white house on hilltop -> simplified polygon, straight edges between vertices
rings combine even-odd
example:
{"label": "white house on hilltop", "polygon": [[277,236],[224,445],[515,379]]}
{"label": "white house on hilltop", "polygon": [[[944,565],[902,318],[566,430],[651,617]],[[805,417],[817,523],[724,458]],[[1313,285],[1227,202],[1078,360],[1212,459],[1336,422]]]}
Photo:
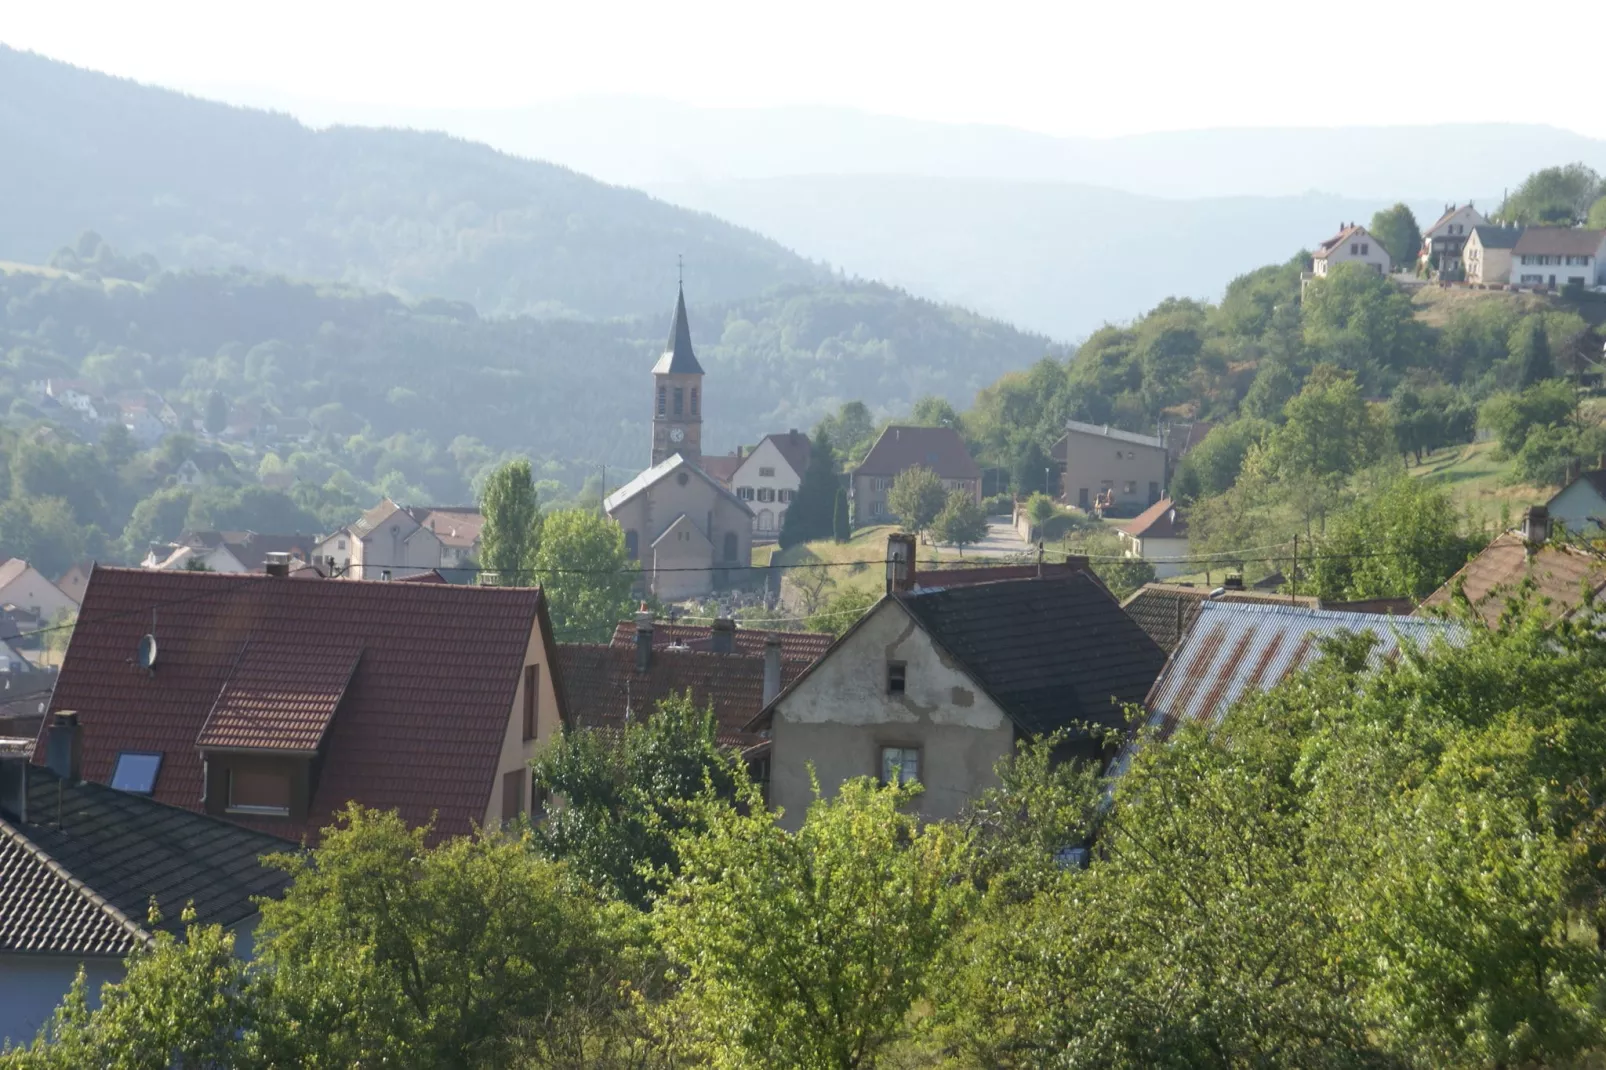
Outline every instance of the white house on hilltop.
{"label": "white house on hilltop", "polygon": [[1391,257],[1384,245],[1363,226],[1352,223],[1341,227],[1338,233],[1321,244],[1313,255],[1313,272],[1318,277],[1325,277],[1333,266],[1342,263],[1354,262],[1365,264],[1385,276],[1391,271]]}
{"label": "white house on hilltop", "polygon": [[786,433],[768,435],[741,459],[728,482],[731,490],[754,511],[753,535],[758,538],[772,538],[778,536],[790,503],[799,489],[811,455],[811,443],[806,434],[794,429]]}

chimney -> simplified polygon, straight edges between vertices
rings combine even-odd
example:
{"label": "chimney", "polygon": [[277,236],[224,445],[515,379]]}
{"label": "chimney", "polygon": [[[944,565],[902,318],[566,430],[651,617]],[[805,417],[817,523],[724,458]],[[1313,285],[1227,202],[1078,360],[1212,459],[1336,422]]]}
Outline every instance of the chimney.
{"label": "chimney", "polygon": [[735,621],[727,616],[722,616],[715,619],[712,626],[710,649],[716,653],[732,653],[734,648]]}
{"label": "chimney", "polygon": [[777,634],[771,632],[766,639],[764,653],[764,665],[762,695],[763,705],[767,707],[780,692],[782,642]]}
{"label": "chimney", "polygon": [[1244,580],[1241,573],[1225,575],[1223,582],[1224,589],[1238,591],[1244,590]]}
{"label": "chimney", "polygon": [[1550,538],[1550,520],[1546,506],[1531,506],[1524,511],[1521,530],[1523,538],[1528,547],[1530,555],[1535,548],[1548,542]]}
{"label": "chimney", "polygon": [[290,556],[288,552],[276,551],[265,554],[265,572],[268,576],[285,577],[289,576],[290,562]]}
{"label": "chimney", "polygon": [[55,713],[48,731],[46,745],[47,767],[63,780],[78,782],[81,774],[81,732],[77,711],[63,710]]}
{"label": "chimney", "polygon": [[653,633],[653,615],[646,609],[646,605],[642,602],[641,609],[635,614],[636,628],[636,671],[642,673],[647,672],[651,664]]}
{"label": "chimney", "polygon": [[915,536],[904,532],[889,533],[887,545],[887,593],[911,590],[914,584]]}

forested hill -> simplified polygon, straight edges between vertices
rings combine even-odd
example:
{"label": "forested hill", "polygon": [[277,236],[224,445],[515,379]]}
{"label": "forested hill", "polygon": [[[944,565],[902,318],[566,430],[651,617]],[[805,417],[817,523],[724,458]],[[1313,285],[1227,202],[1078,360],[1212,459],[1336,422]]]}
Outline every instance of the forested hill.
{"label": "forested hill", "polygon": [[472,302],[482,314],[572,315],[589,318],[644,314],[662,307],[680,253],[701,300],[726,301],[758,295],[773,287],[824,281],[828,272],[755,233],[550,164],[521,159],[444,135],[360,128],[309,129],[287,116],[217,104],[0,47],[0,259],[43,264],[67,238],[91,228],[119,249],[146,251],[173,268],[248,268],[297,277],[336,280],[413,297],[437,296]]}

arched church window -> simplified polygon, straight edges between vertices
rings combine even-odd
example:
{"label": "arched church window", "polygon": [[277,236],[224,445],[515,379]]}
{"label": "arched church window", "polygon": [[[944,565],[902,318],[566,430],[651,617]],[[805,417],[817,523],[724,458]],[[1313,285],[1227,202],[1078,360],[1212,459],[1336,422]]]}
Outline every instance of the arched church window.
{"label": "arched church window", "polygon": [[737,535],[733,532],[727,532],[723,537],[724,560],[728,562],[733,562],[737,559],[738,545]]}
{"label": "arched church window", "polygon": [[667,387],[659,386],[657,393],[657,415],[662,416],[666,414],[666,409]]}

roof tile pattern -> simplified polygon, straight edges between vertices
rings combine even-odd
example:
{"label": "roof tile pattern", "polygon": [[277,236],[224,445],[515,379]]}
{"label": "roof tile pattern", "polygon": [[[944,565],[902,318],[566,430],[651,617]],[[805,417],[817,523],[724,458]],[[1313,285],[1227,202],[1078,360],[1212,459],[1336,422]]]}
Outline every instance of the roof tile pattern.
{"label": "roof tile pattern", "polygon": [[196,742],[203,748],[245,748],[292,752],[315,752],[335,715],[361,656],[361,649],[349,644],[322,646],[313,635],[305,635],[288,642],[279,640],[248,640]]}
{"label": "roof tile pattern", "polygon": [[1310,596],[1296,596],[1254,591],[1231,591],[1214,600],[1209,598],[1210,588],[1167,584],[1152,583],[1144,585],[1127,598],[1122,607],[1164,651],[1170,652],[1178,645],[1206,601],[1264,605],[1280,604],[1312,609],[1319,608],[1318,600]]}
{"label": "roof tile pattern", "polygon": [[1514,244],[1513,251],[1516,255],[1535,254],[1589,256],[1598,255],[1606,238],[1606,230],[1568,227],[1527,227]]}
{"label": "roof tile pattern", "polygon": [[[774,634],[780,639],[783,659],[812,661],[822,656],[831,644],[832,636],[826,633],[804,632],[773,632],[739,626],[734,630],[734,652],[752,655],[763,655],[769,635]],[[663,622],[653,622],[653,646],[655,650],[678,645],[708,652],[712,639],[713,627]],[[636,642],[636,624],[631,621],[620,621],[610,642],[613,647],[634,649]]]}
{"label": "roof tile pattern", "polygon": [[1120,530],[1135,538],[1184,538],[1187,533],[1186,516],[1170,498],[1162,498],[1130,521],[1120,525]]}
{"label": "roof tile pattern", "polygon": [[122,956],[144,938],[140,930],[33,845],[15,825],[0,818],[0,951],[11,952]]}
{"label": "roof tile pattern", "polygon": [[1509,599],[1516,596],[1524,582],[1532,581],[1535,599],[1544,602],[1552,617],[1567,617],[1583,604],[1585,586],[1598,593],[1606,589],[1606,559],[1583,549],[1551,543],[1537,548],[1530,558],[1528,545],[1519,531],[1504,532],[1422,603],[1420,611],[1448,608],[1454,601],[1458,586],[1478,614],[1492,627],[1499,622]]}
{"label": "roof tile pattern", "polygon": [[[690,692],[694,703],[701,708],[712,704],[721,744],[746,747],[762,739],[745,729],[763,707],[764,658],[743,653],[721,654],[702,651],[654,650],[647,672],[637,672],[635,650],[616,645],[558,644],[558,661],[571,725],[594,728],[620,728],[629,720],[648,716],[661,700]],[[780,684],[784,689],[806,669],[809,661],[782,659]]]}
{"label": "roof tile pattern", "polygon": [[[78,711],[83,729],[83,775],[92,782],[109,782],[119,751],[154,751],[164,755],[153,796],[159,801],[195,810],[201,807],[202,769],[196,742],[249,640],[306,648],[310,640],[363,652],[321,748],[322,762],[306,823],[267,819],[244,822],[292,840],[314,835],[350,799],[375,808],[395,808],[408,823],[423,824],[437,814],[436,837],[466,833],[484,815],[517,684],[537,621],[546,629],[539,589],[372,582],[293,582],[276,577],[96,568],[91,580],[51,707]],[[144,672],[131,663],[141,636],[154,630],[160,650],[154,671]]]}
{"label": "roof tile pattern", "polygon": [[1165,654],[1124,611],[1104,587],[1083,571],[1062,577],[995,582],[895,595],[917,621],[1026,732],[1043,733],[1082,723],[1122,726],[1127,722],[1121,705],[1140,702],[1163,667]]}
{"label": "roof tile pattern", "polygon": [[895,426],[884,430],[856,471],[860,475],[896,475],[913,466],[924,466],[944,479],[980,479],[980,470],[957,431],[943,427]]}

